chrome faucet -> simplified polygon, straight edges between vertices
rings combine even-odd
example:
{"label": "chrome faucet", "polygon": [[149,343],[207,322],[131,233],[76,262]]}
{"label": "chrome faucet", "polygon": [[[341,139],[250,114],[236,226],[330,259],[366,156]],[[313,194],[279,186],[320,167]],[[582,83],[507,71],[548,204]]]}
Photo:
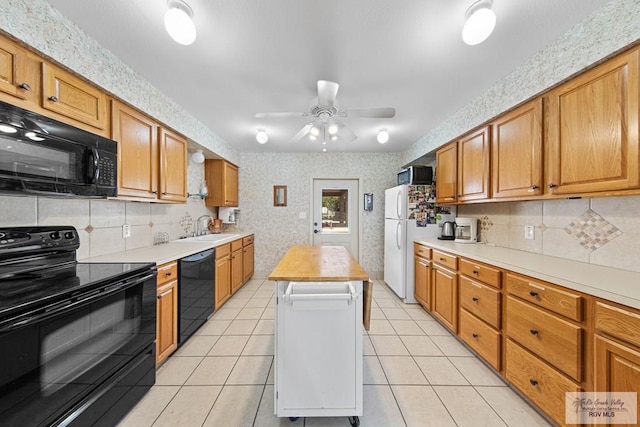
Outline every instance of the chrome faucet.
{"label": "chrome faucet", "polygon": [[207,224],[208,226],[209,221],[211,221],[214,219],[209,215],[202,215],[196,220],[195,225],[195,232],[196,236],[202,235],[207,233],[207,229],[206,225],[204,230],[201,230],[201,221],[204,217],[208,219]]}

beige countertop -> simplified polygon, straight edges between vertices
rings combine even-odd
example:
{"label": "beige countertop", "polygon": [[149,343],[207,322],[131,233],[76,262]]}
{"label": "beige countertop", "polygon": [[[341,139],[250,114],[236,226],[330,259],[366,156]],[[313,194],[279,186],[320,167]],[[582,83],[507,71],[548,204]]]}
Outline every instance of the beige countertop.
{"label": "beige countertop", "polygon": [[[214,242],[210,241],[174,241],[169,243],[139,248],[79,260],[79,262],[91,262],[95,263],[106,262],[120,262],[124,263],[147,262],[154,262],[158,265],[175,260],[209,249],[226,244],[230,242],[254,234],[251,232],[236,232],[229,233],[229,237]],[[218,236],[225,236],[225,234],[221,234]]]}
{"label": "beige countertop", "polygon": [[612,268],[517,250],[480,244],[465,244],[443,241],[434,238],[416,241],[429,247],[472,259],[535,278],[557,284],[578,291],[635,308],[640,310],[640,273]]}
{"label": "beige countertop", "polygon": [[269,277],[269,280],[280,281],[342,281],[359,280],[365,281],[370,278],[345,247],[339,246],[293,246],[286,253]]}

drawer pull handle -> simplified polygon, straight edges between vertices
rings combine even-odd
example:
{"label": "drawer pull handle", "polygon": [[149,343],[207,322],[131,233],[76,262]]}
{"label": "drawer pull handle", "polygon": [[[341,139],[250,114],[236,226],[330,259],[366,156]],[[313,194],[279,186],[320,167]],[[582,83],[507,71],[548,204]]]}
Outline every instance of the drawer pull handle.
{"label": "drawer pull handle", "polygon": [[536,297],[540,294],[537,293],[539,292],[531,291],[529,292],[530,296],[535,297]]}
{"label": "drawer pull handle", "polygon": [[27,83],[21,83],[18,87],[26,91],[30,91],[31,90],[31,86]]}
{"label": "drawer pull handle", "polygon": [[165,273],[165,276],[168,277],[172,276],[172,272],[169,272]]}
{"label": "drawer pull handle", "polygon": [[538,385],[538,381],[534,379],[530,379],[529,381],[532,386],[536,386]]}
{"label": "drawer pull handle", "polygon": [[535,329],[530,329],[530,333],[533,335],[538,335],[539,333],[539,331]]}
{"label": "drawer pull handle", "polygon": [[55,96],[50,96],[48,99],[52,102],[56,103],[60,100]]}
{"label": "drawer pull handle", "polygon": [[472,299],[474,302],[478,302],[480,300],[476,297],[472,297]]}
{"label": "drawer pull handle", "polygon": [[446,260],[446,259],[441,257],[441,258],[438,259],[442,262],[445,262]]}
{"label": "drawer pull handle", "polygon": [[478,270],[474,270],[471,272],[475,275],[478,275],[479,273],[479,271]]}
{"label": "drawer pull handle", "polygon": [[474,333],[472,334],[473,338],[477,339],[479,336],[477,333]]}

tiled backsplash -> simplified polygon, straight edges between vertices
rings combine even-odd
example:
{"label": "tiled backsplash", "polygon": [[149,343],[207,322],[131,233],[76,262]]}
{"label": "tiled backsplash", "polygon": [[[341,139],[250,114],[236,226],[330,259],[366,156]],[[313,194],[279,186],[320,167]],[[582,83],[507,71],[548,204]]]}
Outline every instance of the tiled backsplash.
{"label": "tiled backsplash", "polygon": [[[637,257],[640,252],[640,218],[637,214],[640,210],[640,196],[627,196],[586,199],[567,199],[467,205],[459,206],[458,215],[479,218],[480,240],[484,243],[622,269],[640,272],[640,264]],[[525,240],[524,235],[524,225],[534,225],[535,240]]]}
{"label": "tiled backsplash", "polygon": [[[78,259],[82,259],[125,250],[153,245],[155,233],[167,232],[171,241],[185,235],[184,225],[190,217],[192,224],[201,214],[214,216],[214,212],[205,206],[203,200],[191,197],[186,204],[168,204],[95,199],[72,199],[0,195],[0,209],[3,213],[0,219],[0,226],[65,225],[72,225],[79,231],[81,245],[77,253]],[[203,165],[199,165],[189,162],[188,183],[189,192],[197,194],[204,172]],[[131,236],[125,239],[122,236],[122,227],[125,223],[131,225]]]}

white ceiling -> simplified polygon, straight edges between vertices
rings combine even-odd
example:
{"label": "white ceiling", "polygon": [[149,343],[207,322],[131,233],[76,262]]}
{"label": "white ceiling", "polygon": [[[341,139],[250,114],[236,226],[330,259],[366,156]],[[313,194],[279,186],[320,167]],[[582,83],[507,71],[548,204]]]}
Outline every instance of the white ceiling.
{"label": "white ceiling", "polygon": [[[359,137],[352,142],[329,141],[328,151],[352,152],[402,151],[576,24],[606,4],[608,0],[495,0],[493,8],[497,16],[496,29],[487,41],[477,46],[465,46],[460,36],[466,10],[474,0],[186,0],[193,10],[198,33],[194,45],[184,47],[172,41],[163,28],[163,15],[167,8],[165,0],[48,0],[52,5],[240,152],[319,152],[322,144],[305,140],[293,144],[288,140],[310,120],[305,118],[255,119],[257,112],[307,111],[316,93],[316,80],[333,80],[341,85],[336,99],[341,108],[396,107],[396,116],[391,119],[344,118],[343,122]],[[387,128],[392,136],[387,144],[377,144],[375,137],[379,128]],[[255,134],[259,127],[268,131],[269,141],[264,146],[256,143]]]}

